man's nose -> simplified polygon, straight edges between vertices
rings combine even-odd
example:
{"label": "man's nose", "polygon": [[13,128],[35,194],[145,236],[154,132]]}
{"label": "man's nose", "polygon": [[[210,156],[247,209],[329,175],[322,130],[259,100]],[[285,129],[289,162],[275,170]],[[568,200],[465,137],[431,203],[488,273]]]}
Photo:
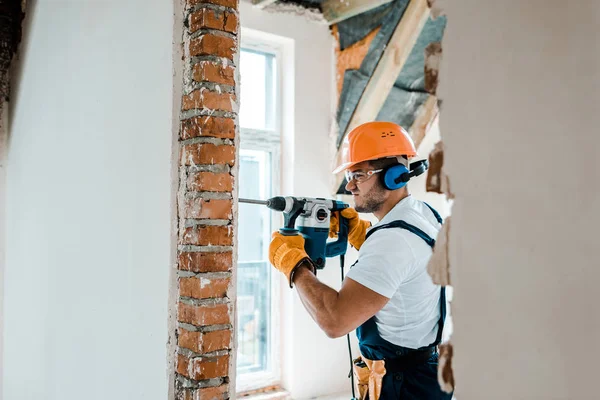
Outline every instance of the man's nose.
{"label": "man's nose", "polygon": [[348,182],[347,183],[345,187],[346,191],[351,191],[357,187],[354,179],[353,179]]}

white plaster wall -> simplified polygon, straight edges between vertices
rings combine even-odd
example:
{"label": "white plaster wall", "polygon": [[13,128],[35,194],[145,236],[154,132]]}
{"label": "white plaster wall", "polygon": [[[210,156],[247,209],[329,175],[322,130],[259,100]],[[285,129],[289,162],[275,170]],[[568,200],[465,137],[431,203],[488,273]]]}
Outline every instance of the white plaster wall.
{"label": "white plaster wall", "polygon": [[63,400],[78,399],[165,399],[167,395],[167,303],[169,274],[172,113],[172,61],[173,5],[170,1],[149,0],[57,1],[29,1],[31,21],[26,27],[17,85],[13,99],[8,160],[6,266],[4,286],[4,355],[2,368],[4,400],[31,399]]}
{"label": "white plaster wall", "polygon": [[470,0],[447,2],[448,26],[443,43],[441,132],[447,147],[445,158],[456,200],[453,209],[453,222],[450,241],[453,283],[455,287],[454,314],[455,371],[458,399],[590,399],[598,397],[598,372],[600,325],[597,296],[600,273],[597,245],[600,201],[600,140],[598,125],[600,83],[600,2],[589,0],[567,2],[555,0],[488,2]]}
{"label": "white plaster wall", "polygon": [[[287,180],[283,182],[282,189],[285,195],[320,197],[330,197],[330,159],[328,135],[334,113],[333,40],[326,25],[313,22],[302,16],[293,14],[274,14],[256,9],[246,2],[240,4],[240,19],[242,27],[254,29],[294,39],[294,74],[293,115],[284,115],[284,120],[293,120],[292,126],[283,132],[284,140],[282,167],[282,177]],[[332,340],[326,337],[306,312],[295,292],[282,286],[282,384],[296,400],[349,390],[350,384],[348,378],[349,362],[345,338]],[[338,260],[328,260],[328,266],[319,276],[325,282],[337,288],[340,284],[340,271]]]}

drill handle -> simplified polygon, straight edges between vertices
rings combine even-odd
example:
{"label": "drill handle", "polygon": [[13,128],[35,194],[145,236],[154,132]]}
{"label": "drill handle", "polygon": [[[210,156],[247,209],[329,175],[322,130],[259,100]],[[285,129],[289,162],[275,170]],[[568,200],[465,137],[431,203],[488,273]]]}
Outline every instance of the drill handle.
{"label": "drill handle", "polygon": [[326,257],[333,257],[342,255],[346,253],[347,249],[348,242],[349,224],[348,219],[344,218],[340,212],[339,217],[339,226],[338,239],[333,242],[327,243],[326,248]]}

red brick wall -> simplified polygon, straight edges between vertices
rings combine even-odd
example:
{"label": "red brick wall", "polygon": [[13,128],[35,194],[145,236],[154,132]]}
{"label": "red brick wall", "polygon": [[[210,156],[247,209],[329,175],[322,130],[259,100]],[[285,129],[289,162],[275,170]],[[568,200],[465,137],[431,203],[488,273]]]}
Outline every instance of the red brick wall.
{"label": "red brick wall", "polygon": [[230,381],[233,365],[233,311],[234,301],[232,271],[234,259],[234,171],[236,164],[237,129],[236,122],[237,108],[236,65],[238,58],[238,41],[239,29],[237,0],[184,0],[183,75],[179,138],[180,144],[178,206],[177,315],[175,367],[175,398],[180,400],[223,399],[234,397],[235,389]]}

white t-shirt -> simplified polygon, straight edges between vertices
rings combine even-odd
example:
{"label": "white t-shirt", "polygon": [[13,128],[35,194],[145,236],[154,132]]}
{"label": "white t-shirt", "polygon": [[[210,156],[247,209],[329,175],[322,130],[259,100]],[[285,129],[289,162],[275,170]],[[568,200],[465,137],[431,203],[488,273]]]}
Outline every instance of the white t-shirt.
{"label": "white t-shirt", "polygon": [[[400,228],[388,228],[379,230],[371,235],[360,248],[358,260],[348,272],[347,277],[390,299],[388,303],[374,316],[380,336],[393,344],[414,349],[429,345],[436,339],[440,314],[440,286],[434,284],[427,271],[427,265],[433,250],[422,238],[407,230]],[[402,220],[420,229],[435,239],[441,227],[431,210],[422,202],[410,196],[400,201],[385,217],[371,228],[397,220]]]}

